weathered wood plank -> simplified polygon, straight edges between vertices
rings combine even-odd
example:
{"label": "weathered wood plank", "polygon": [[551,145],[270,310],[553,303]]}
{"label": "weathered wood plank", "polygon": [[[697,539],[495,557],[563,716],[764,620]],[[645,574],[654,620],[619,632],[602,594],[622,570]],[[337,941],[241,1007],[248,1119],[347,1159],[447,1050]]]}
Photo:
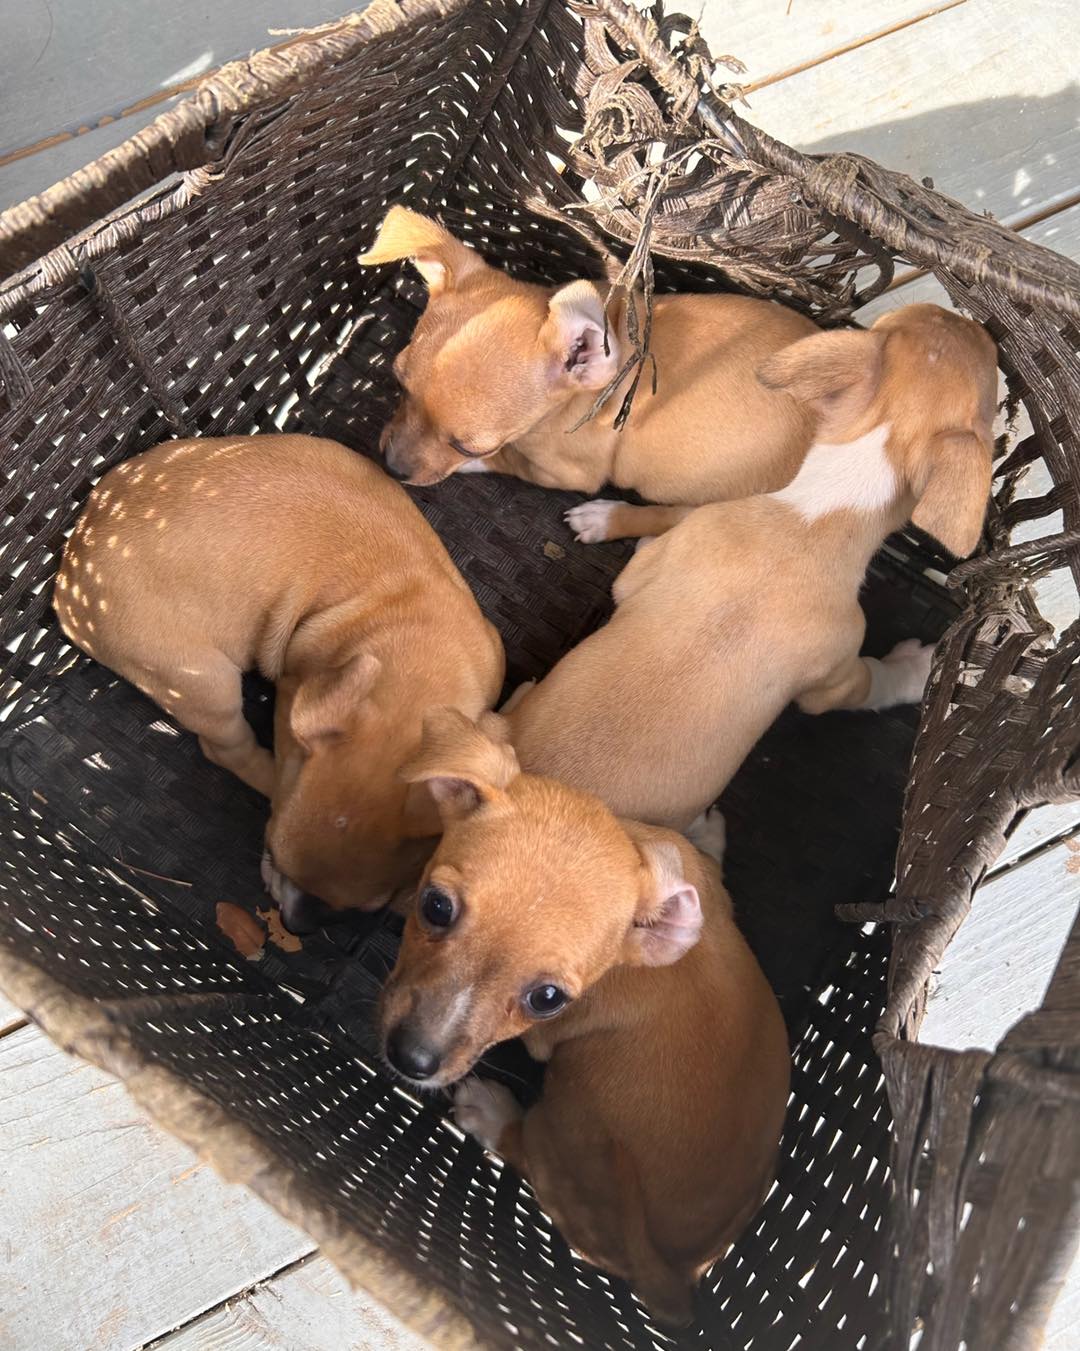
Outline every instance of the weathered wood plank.
{"label": "weathered wood plank", "polygon": [[[270,30],[314,26],[367,6],[363,0],[262,0],[261,4],[208,7],[161,0],[143,0],[135,11],[126,0],[96,0],[92,6],[73,0],[0,0],[0,30],[15,48],[6,52],[0,88],[0,211],[42,191],[136,133],[178,100],[179,94],[148,107],[139,105],[224,63],[284,40]],[[10,158],[36,145],[42,147],[26,157]]]}
{"label": "weathered wood plank", "polygon": [[0,1344],[8,1351],[38,1351],[42,1348],[78,1348],[82,1351],[117,1351],[140,1346],[312,1251],[312,1242],[244,1188],[226,1185],[182,1145],[156,1128],[112,1078],[58,1050],[37,1028],[28,1027],[0,1039],[0,1148],[4,1156],[0,1192],[5,1258],[0,1264]]}
{"label": "weathered wood plank", "polygon": [[1013,865],[1026,854],[1033,852],[1059,837],[1073,833],[1080,829],[1080,799],[1069,803],[1043,806],[1032,810],[1016,828],[991,871],[991,876]]}
{"label": "weathered wood plank", "polygon": [[26,1016],[0,993],[0,1038],[26,1024]]}
{"label": "weathered wood plank", "polygon": [[977,892],[972,911],[946,952],[930,998],[920,1037],[923,1042],[948,1048],[995,1047],[1007,1030],[1024,1014],[1038,1006],[1080,905],[1080,839],[1073,837],[1040,856],[985,883]]}
{"label": "weathered wood plank", "polygon": [[1080,1326],[1080,1263],[1074,1263],[1061,1293],[1053,1309],[1045,1331],[1045,1339],[1042,1345],[1042,1351],[1076,1351]]}
{"label": "weathered wood plank", "polygon": [[155,92],[191,79],[228,61],[282,40],[269,30],[319,25],[365,5],[341,0],[262,0],[254,5],[183,4],[170,0],[142,0],[134,9],[128,0],[95,0],[92,7],[79,0],[0,0],[0,28],[10,45],[5,52],[5,77],[0,88],[0,154],[63,130],[96,125],[102,116],[116,116]]}
{"label": "weathered wood plank", "polygon": [[0,166],[0,212],[41,192],[90,163],[107,151],[116,147],[147,125],[158,115],[175,105],[180,96],[176,96],[162,104],[79,135],[63,139],[43,150]]}
{"label": "weathered wood plank", "polygon": [[1003,6],[992,0],[969,0],[965,3],[751,94],[749,119],[783,141],[812,152],[855,150],[920,179],[929,174],[939,189],[976,210],[989,210],[1006,222],[1021,220],[1050,205],[1068,200],[1080,184],[1080,85],[1076,82],[1074,0],[1034,0],[1024,7]]}
{"label": "weathered wood plank", "polygon": [[292,1351],[422,1351],[429,1345],[368,1297],[350,1289],[343,1276],[323,1257],[315,1255],[154,1343],[153,1351],[264,1351],[273,1346]]}
{"label": "weathered wood plank", "polygon": [[[741,60],[748,70],[739,80],[748,85],[774,81],[796,68],[804,68],[860,43],[876,40],[876,36],[919,21],[961,0],[876,0],[869,4],[839,4],[832,0],[763,0],[759,3],[718,3],[706,0],[700,22],[701,32],[715,55],[731,55]],[[685,12],[697,12],[692,5]]]}

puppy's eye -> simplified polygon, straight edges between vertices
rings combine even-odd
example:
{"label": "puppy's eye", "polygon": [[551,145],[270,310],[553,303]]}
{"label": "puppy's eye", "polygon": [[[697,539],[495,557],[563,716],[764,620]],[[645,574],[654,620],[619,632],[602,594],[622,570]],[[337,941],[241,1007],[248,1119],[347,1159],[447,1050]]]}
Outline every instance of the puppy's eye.
{"label": "puppy's eye", "polygon": [[456,916],[456,908],[453,898],[445,892],[434,886],[424,887],[419,899],[419,912],[423,920],[433,928],[442,929],[448,928],[453,922]]}
{"label": "puppy's eye", "polygon": [[483,458],[488,452],[469,449],[456,438],[449,438],[448,443],[451,448],[457,453],[467,458]]}
{"label": "puppy's eye", "polygon": [[566,1004],[569,998],[565,991],[553,984],[544,984],[536,987],[526,993],[523,1001],[529,1014],[537,1018],[549,1017],[560,1011]]}

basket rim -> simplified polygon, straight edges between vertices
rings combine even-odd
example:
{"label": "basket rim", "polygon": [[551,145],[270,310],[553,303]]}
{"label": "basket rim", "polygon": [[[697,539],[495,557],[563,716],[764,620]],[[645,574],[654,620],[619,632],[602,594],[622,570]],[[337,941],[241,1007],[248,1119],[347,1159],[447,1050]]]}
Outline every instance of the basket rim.
{"label": "basket rim", "polygon": [[312,1187],[301,1179],[249,1129],[197,1088],[171,1070],[148,1059],[101,1003],[73,992],[35,964],[0,946],[0,988],[55,1044],[115,1077],[134,1101],[161,1127],[210,1163],[224,1182],[244,1184],[288,1221],[308,1233],[322,1253],[342,1272],[351,1286],[368,1292],[401,1322],[442,1351],[493,1351],[490,1343],[481,1339],[471,1321],[445,1296],[437,1282],[425,1282],[374,1241],[341,1223]]}

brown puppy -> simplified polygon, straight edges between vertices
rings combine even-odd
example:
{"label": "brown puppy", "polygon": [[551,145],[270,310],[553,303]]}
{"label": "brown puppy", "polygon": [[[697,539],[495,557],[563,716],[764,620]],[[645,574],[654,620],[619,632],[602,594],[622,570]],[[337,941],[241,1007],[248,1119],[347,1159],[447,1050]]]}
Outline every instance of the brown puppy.
{"label": "brown puppy", "polygon": [[[402,489],[369,461],[333,442],[294,434],[172,441],[114,467],[93,490],[66,548],[54,591],[54,605],[66,635],[86,652],[130,680],[199,737],[203,753],[273,800],[267,839],[272,861],[266,877],[290,924],[298,924],[302,891],[336,908],[379,906],[393,889],[416,878],[440,825],[429,795],[402,785],[396,770],[415,750],[425,709],[448,703],[478,715],[497,697],[503,676],[502,646],[441,544]],[[241,674],[253,668],[279,684],[274,757],[258,746],[241,707]]]}
{"label": "brown puppy", "polygon": [[686,830],[719,794],[751,748],[791,699],[813,714],[836,708],[880,708],[921,698],[932,653],[916,643],[903,643],[883,661],[859,658],[865,623],[857,598],[868,562],[888,534],[911,519],[956,554],[970,554],[979,540],[990,485],[996,366],[994,343],[978,324],[934,306],[921,304],[885,316],[868,332],[834,332],[805,338],[766,363],[761,378],[803,400],[820,418],[815,442],[795,480],[779,493],[687,511],[592,501],[568,513],[587,540],[673,529],[638,551],[614,584],[617,611],[609,623],[565,656],[542,682],[508,704],[510,735],[524,767],[599,794],[616,813]]}
{"label": "brown puppy", "polygon": [[771,1182],[788,1093],[789,1057],[785,1030],[774,996],[735,925],[718,868],[675,833],[617,820],[598,800],[553,781],[520,774],[513,751],[452,710],[429,713],[419,754],[402,772],[409,781],[427,783],[442,807],[445,833],[425,874],[379,1013],[387,1060],[398,1072],[427,1088],[459,1081],[491,1044],[522,1034],[530,1054],[548,1063],[541,1101],[525,1114],[501,1086],[467,1080],[456,1093],[457,1122],[524,1175],[571,1244],[592,1262],[629,1280],[657,1317],[680,1324],[690,1319],[692,1289],[703,1270],[725,1252],[758,1208]]}
{"label": "brown puppy", "polygon": [[459,470],[509,473],[546,486],[596,492],[608,481],[662,503],[705,503],[779,488],[792,479],[811,440],[812,418],[784,392],[765,388],[753,372],[770,354],[817,330],[809,320],[777,304],[733,295],[666,295],[655,300],[651,346],[660,373],[657,395],[640,388],[625,427],[618,433],[611,424],[622,397],[616,392],[604,411],[569,434],[631,352],[622,311],[611,312],[607,349],[604,340],[604,288],[582,280],[558,289],[515,282],[427,217],[394,206],[361,263],[369,266],[411,258],[428,286],[430,299],[410,342],[393,364],[406,396],[383,435],[382,445],[390,471],[414,484],[432,484]]}

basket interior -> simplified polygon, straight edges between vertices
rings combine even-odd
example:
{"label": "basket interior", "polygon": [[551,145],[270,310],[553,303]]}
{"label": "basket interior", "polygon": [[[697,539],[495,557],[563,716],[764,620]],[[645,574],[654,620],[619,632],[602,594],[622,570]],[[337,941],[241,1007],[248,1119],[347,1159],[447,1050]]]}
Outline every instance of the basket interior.
{"label": "basket interior", "polygon": [[[557,282],[597,270],[597,259],[577,235],[527,204],[572,200],[582,184],[551,166],[548,149],[582,124],[566,65],[581,28],[566,7],[470,5],[450,23],[430,7],[403,29],[357,47],[286,101],[248,117],[234,131],[225,172],[194,176],[77,244],[71,265],[0,288],[0,317],[31,380],[28,395],[0,399],[1,430],[15,451],[5,475],[3,639],[9,654],[0,762],[0,939],[72,991],[100,1001],[146,1060],[168,1067],[231,1112],[283,1159],[309,1195],[443,1289],[496,1346],[650,1347],[664,1342],[625,1288],[575,1261],[520,1183],[446,1123],[441,1098],[414,1099],[379,1072],[371,1035],[370,1006],[395,951],[395,921],[356,919],[319,932],[296,954],[268,947],[258,965],[242,962],[215,928],[215,904],[265,905],[257,870],[266,808],[132,688],[64,647],[47,602],[59,551],[90,485],[107,467],[170,436],[284,429],[331,435],[368,454],[394,397],[388,362],[407,338],[423,294],[403,273],[364,273],[353,261],[390,201],[437,205],[493,259],[528,277]],[[860,1347],[881,1325],[888,1176],[889,1111],[868,1035],[885,1002],[886,934],[837,923],[834,906],[888,895],[916,718],[912,710],[809,718],[789,709],[759,746],[722,800],[731,835],[726,871],[741,922],[781,1000],[794,1046],[793,1094],[777,1184],[749,1233],[706,1281],[699,1328],[680,1341],[717,1347]],[[561,520],[571,496],[482,475],[414,493],[507,644],[509,685],[541,674],[608,614],[610,585],[630,547],[577,545]],[[865,590],[869,652],[884,652],[900,637],[938,638],[957,611],[911,544],[898,540],[875,560]],[[717,272],[674,263],[657,268],[660,287],[726,285]],[[249,715],[268,733],[272,691],[251,681]],[[491,1066],[517,1088],[536,1081],[520,1055]],[[528,94],[539,68],[552,89],[542,106]],[[416,139],[418,100],[430,114]]]}

